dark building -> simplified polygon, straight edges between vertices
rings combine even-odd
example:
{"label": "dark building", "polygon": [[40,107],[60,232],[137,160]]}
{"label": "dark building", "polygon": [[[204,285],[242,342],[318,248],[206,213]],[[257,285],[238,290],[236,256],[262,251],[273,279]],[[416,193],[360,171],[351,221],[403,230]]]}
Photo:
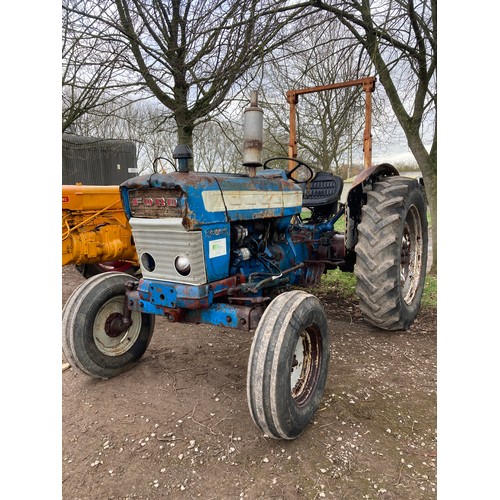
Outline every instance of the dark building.
{"label": "dark building", "polygon": [[137,165],[136,146],[134,142],[130,141],[110,139],[103,139],[79,136],[74,134],[62,134],[62,185],[69,185],[80,183],[87,185],[118,185],[128,179],[137,175]]}

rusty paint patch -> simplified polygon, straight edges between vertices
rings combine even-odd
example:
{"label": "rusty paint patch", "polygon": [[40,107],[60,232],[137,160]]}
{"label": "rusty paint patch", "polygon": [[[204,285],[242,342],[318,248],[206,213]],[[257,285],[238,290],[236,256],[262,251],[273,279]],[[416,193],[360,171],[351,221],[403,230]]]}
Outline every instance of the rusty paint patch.
{"label": "rusty paint patch", "polygon": [[129,190],[128,192],[131,216],[135,217],[156,218],[171,217],[182,217],[183,210],[181,204],[181,199],[183,194],[180,189],[146,189],[137,189]]}
{"label": "rusty paint patch", "polygon": [[395,176],[400,174],[395,167],[387,163],[384,163],[379,165],[368,168],[364,170],[355,178],[353,183],[351,187],[351,190],[358,185],[362,183],[368,179],[371,175],[380,176]]}

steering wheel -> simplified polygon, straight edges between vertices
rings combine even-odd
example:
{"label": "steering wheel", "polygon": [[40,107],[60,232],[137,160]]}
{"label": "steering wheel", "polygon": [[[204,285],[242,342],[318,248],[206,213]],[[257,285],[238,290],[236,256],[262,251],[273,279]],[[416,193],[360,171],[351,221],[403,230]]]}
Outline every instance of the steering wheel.
{"label": "steering wheel", "polygon": [[[160,160],[163,160],[169,163],[172,167],[174,171],[177,171],[175,164],[170,160],[164,157],[160,157],[162,156],[155,158],[153,162],[153,172],[155,173],[159,173],[158,168],[158,164]],[[165,171],[163,168],[161,173],[165,173]]]}
{"label": "steering wheel", "polygon": [[[265,169],[272,169],[267,165],[271,162],[278,160],[287,160],[287,161],[291,160],[298,164],[290,170],[286,171],[286,177],[296,183],[308,182],[315,176],[313,169],[308,165],[302,161],[295,158],[287,157],[274,157],[270,158],[264,162],[263,167]],[[299,181],[292,177],[292,174],[301,166],[305,167],[309,172],[310,176],[307,179]]]}

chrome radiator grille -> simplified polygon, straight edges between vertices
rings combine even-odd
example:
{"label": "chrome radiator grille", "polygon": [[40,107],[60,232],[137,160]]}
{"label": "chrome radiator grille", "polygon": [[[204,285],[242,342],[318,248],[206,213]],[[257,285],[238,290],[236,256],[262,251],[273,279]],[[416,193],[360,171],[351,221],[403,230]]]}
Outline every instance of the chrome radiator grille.
{"label": "chrome radiator grille", "polygon": [[[206,283],[206,276],[202,237],[202,233],[198,231],[186,231],[182,225],[182,218],[147,219],[133,217],[129,220],[143,276],[147,278],[197,285]],[[175,258],[181,254],[187,257],[191,264],[191,273],[187,276],[183,276],[176,271],[174,264]],[[154,269],[150,264],[154,261]],[[153,260],[149,260],[148,253]]]}

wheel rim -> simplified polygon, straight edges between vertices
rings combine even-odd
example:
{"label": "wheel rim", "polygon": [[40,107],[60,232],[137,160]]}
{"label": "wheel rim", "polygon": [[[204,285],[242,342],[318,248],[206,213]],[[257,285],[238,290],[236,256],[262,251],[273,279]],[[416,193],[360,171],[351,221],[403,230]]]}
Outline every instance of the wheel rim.
{"label": "wheel rim", "polygon": [[320,332],[318,328],[314,326],[310,326],[300,334],[294,350],[292,359],[290,377],[291,394],[293,399],[298,406],[304,406],[313,392],[318,380],[321,364],[322,345]]}
{"label": "wheel rim", "polygon": [[108,356],[120,356],[129,350],[134,344],[140,334],[141,328],[141,318],[140,313],[136,311],[132,311],[132,325],[125,332],[117,334],[111,334],[107,332],[106,324],[110,318],[115,317],[123,313],[124,296],[116,296],[109,300],[101,307],[94,320],[93,333],[94,341],[97,348],[104,354]]}
{"label": "wheel rim", "polygon": [[404,302],[409,305],[413,302],[421,277],[423,262],[422,263],[423,249],[423,230],[419,212],[417,207],[412,205],[408,213],[403,230],[401,251],[400,280],[401,288]]}

